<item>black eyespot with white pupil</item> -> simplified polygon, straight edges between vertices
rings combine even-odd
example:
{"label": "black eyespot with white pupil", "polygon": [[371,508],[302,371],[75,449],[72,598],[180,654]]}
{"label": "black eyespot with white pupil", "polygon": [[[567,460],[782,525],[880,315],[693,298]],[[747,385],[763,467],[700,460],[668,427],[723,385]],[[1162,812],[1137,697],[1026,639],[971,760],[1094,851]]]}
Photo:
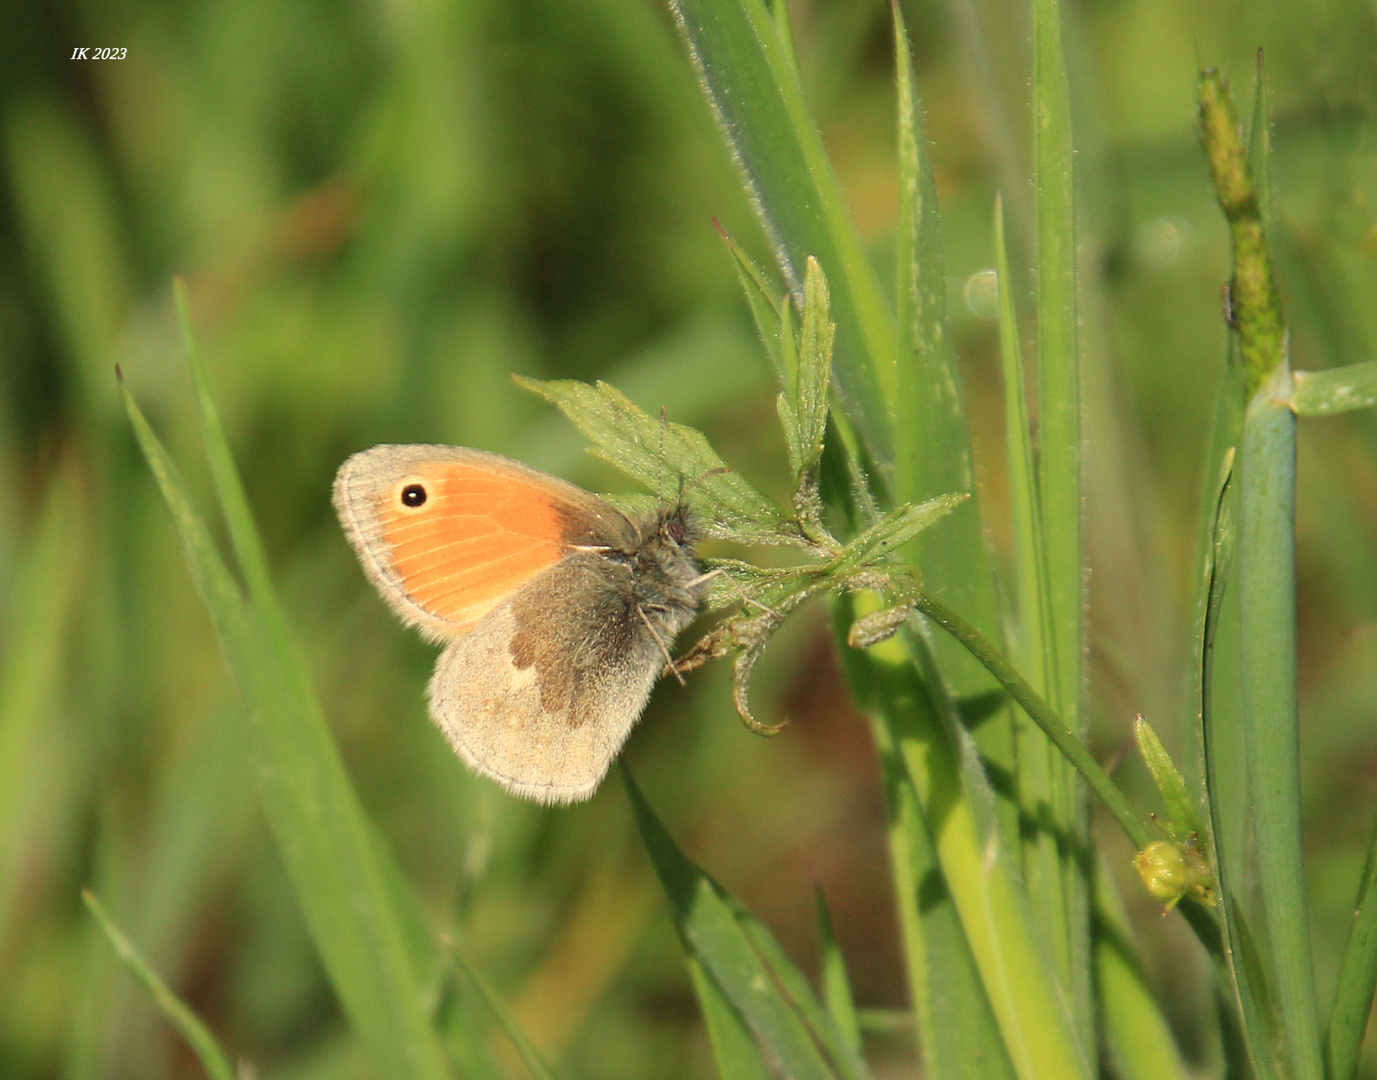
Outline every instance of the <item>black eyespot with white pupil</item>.
{"label": "black eyespot with white pupil", "polygon": [[417,483],[411,483],[403,487],[400,496],[402,504],[409,508],[417,508],[421,506],[427,501],[428,495],[424,485]]}

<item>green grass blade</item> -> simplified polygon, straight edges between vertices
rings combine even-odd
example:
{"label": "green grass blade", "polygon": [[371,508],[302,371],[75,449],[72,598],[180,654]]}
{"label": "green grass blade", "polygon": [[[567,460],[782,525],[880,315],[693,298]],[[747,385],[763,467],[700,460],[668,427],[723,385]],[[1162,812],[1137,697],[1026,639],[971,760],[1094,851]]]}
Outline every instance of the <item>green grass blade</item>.
{"label": "green grass blade", "polygon": [[161,1012],[193,1050],[210,1080],[235,1080],[235,1072],[228,1058],[206,1025],[181,1001],[149,966],[132,943],[114,924],[94,894],[88,890],[82,892],[83,901],[125,967],[141,985]]}
{"label": "green grass blade", "polygon": [[135,434],[175,521],[188,567],[208,609],[227,662],[252,720],[261,791],[267,815],[316,946],[351,1025],[383,1076],[438,1080],[446,1075],[439,1046],[425,1014],[424,1003],[384,873],[378,864],[373,836],[304,674],[304,663],[244,597],[190,503],[170,459],[125,388],[125,403]]}
{"label": "green grass blade", "polygon": [[[893,713],[887,716],[863,704],[872,714],[872,726],[881,764],[887,804],[887,836],[910,994],[914,1016],[906,1026],[916,1038],[927,1075],[962,1080],[1007,1080],[1015,1075],[952,895],[945,885],[936,852],[921,811],[921,804],[900,748],[909,737]],[[864,658],[848,658],[848,673],[854,666],[853,687],[862,678],[878,689]]]}
{"label": "green grass blade", "polygon": [[[1051,663],[1047,697],[1073,733],[1081,732],[1081,661],[1083,641],[1084,573],[1082,527],[1081,400],[1077,330],[1076,227],[1070,94],[1062,47],[1061,11],[1058,0],[1033,0],[1034,186],[1037,248],[1036,281],[1039,460],[1039,491]],[[1048,897],[1038,905],[1041,910],[1062,909],[1048,925],[1058,971],[1066,984],[1082,1038],[1088,1038],[1092,1022],[1091,967],[1087,886],[1072,851],[1060,849],[1060,885],[1048,885]],[[1053,822],[1067,837],[1085,837],[1083,800],[1069,767],[1049,758],[1046,776]]]}
{"label": "green grass blade", "polygon": [[706,94],[739,167],[791,294],[801,312],[805,259],[815,256],[828,276],[837,331],[834,373],[843,406],[851,413],[874,458],[887,470],[894,461],[893,427],[895,333],[879,285],[848,214],[839,185],[807,109],[789,50],[779,38],[776,24],[762,0],[671,0],[671,6]]}
{"label": "green grass blade", "polygon": [[857,1044],[847,1039],[829,1011],[818,998],[809,982],[788,957],[767,927],[752,915],[732,897],[726,897],[728,905],[751,944],[766,964],[779,986],[803,1019],[814,1039],[824,1051],[837,1074],[844,1080],[863,1080],[868,1074]]}
{"label": "green grass blade", "polygon": [[858,1060],[862,1059],[862,1039],[858,1015],[843,956],[836,940],[831,915],[820,885],[815,891],[821,962],[820,979],[825,1006],[850,1053]]}
{"label": "green grass blade", "polygon": [[1356,1073],[1366,1028],[1377,986],[1377,830],[1374,830],[1355,907],[1354,915],[1340,970],[1326,1037],[1326,1062],[1329,1080],[1350,1080]]}
{"label": "green grass blade", "polygon": [[1185,1080],[1189,1075],[1171,1032],[1149,988],[1119,899],[1112,886],[1108,868],[1102,866],[1097,876],[1098,892],[1093,931],[1097,991],[1105,1041],[1113,1057],[1114,1074],[1125,1080]]}
{"label": "green grass blade", "polygon": [[1296,417],[1289,407],[1290,379],[1284,363],[1248,406],[1244,424],[1238,552],[1243,733],[1254,808],[1259,883],[1268,930],[1268,957],[1276,982],[1276,1000],[1282,1015],[1295,1080],[1321,1080],[1323,1068],[1305,889],[1300,815],[1301,804],[1296,656],[1295,505]]}
{"label": "green grass blade", "polygon": [[[1038,483],[1019,334],[1008,261],[1002,200],[996,197],[994,225],[997,282],[999,286],[1000,343],[1005,404],[1005,436],[1012,510],[1018,634],[1013,653],[1033,688],[1045,697],[1055,678],[1048,577]],[[1054,833],[1046,828],[1021,832],[1022,865],[1031,903],[1044,921],[1061,920],[1064,910],[1060,857]],[[1015,726],[1019,804],[1026,808],[1051,807],[1055,798],[1053,749],[1024,712]]]}
{"label": "green grass blade", "polygon": [[1377,404],[1377,360],[1314,372],[1295,372],[1292,406],[1299,416],[1327,416]]}
{"label": "green grass blade", "polygon": [[[1002,630],[973,471],[971,443],[957,365],[946,320],[946,277],[941,224],[907,35],[898,4],[892,6],[895,53],[899,195],[896,268],[896,307],[899,338],[896,413],[896,501],[918,503],[948,493],[970,493],[970,499],[908,548],[907,556],[921,569],[926,588],[963,613],[994,639]],[[945,679],[960,698],[993,691],[992,679],[956,643],[943,639],[934,643]],[[982,725],[977,736],[983,754],[996,768],[1013,773],[1015,763],[1011,721],[1007,713]],[[999,804],[1003,827],[1010,840],[1017,835],[1017,808],[1011,798]]]}
{"label": "green grass blade", "polygon": [[[1201,741],[1210,825],[1208,833],[1210,854],[1216,880],[1226,969],[1238,1018],[1238,1031],[1259,1080],[1276,1080],[1274,1011],[1265,974],[1256,962],[1252,936],[1236,899],[1240,890],[1235,881],[1241,877],[1243,823],[1229,820],[1240,809],[1220,795],[1225,784],[1241,788],[1246,782],[1246,767],[1222,749],[1225,735],[1216,716],[1214,671],[1216,639],[1224,612],[1224,601],[1236,554],[1237,538],[1231,491],[1235,454],[1226,451],[1206,517],[1209,524],[1200,578],[1203,590],[1197,633],[1200,661],[1200,699]],[[1216,437],[1233,432],[1233,411],[1228,404],[1234,380],[1226,378],[1216,416]],[[1226,769],[1245,775],[1225,778]]]}
{"label": "green grass blade", "polygon": [[718,1073],[721,1080],[769,1080],[770,1073],[746,1024],[696,958],[688,954],[686,961],[692,982],[703,1016]]}
{"label": "green grass blade", "polygon": [[952,719],[950,702],[938,702],[946,690],[932,680],[932,663],[911,649],[923,647],[899,635],[847,660],[848,673],[864,707],[878,712],[915,792],[922,818],[931,823],[931,844],[953,900],[1010,1062],[1020,1080],[1087,1077],[1090,1068],[1066,1009],[1064,996],[1046,965],[1021,892],[999,852],[999,837],[994,821],[993,798],[984,782],[968,736],[963,746],[955,741],[965,733]]}
{"label": "green grass blade", "polygon": [[521,1058],[534,1080],[555,1080],[555,1075],[537,1048],[521,1027],[514,1014],[503,998],[482,973],[470,963],[458,946],[452,946],[451,952],[460,968],[474,986]]}
{"label": "green grass blade", "polygon": [[64,635],[76,600],[82,565],[81,541],[84,524],[76,510],[79,491],[70,475],[63,474],[51,484],[42,509],[12,568],[13,580],[5,590],[8,599],[0,639],[5,644],[0,659],[0,932],[5,925],[15,843],[13,831],[20,813],[34,735],[53,706],[62,664]]}
{"label": "green grass blade", "polygon": [[827,1080],[837,1075],[822,1056],[799,1009],[779,992],[770,972],[738,920],[731,904],[720,888],[683,854],[655,815],[623,765],[622,773],[646,848],[673,910],[673,918],[687,953],[697,959],[764,1046],[775,1056],[790,1080]]}

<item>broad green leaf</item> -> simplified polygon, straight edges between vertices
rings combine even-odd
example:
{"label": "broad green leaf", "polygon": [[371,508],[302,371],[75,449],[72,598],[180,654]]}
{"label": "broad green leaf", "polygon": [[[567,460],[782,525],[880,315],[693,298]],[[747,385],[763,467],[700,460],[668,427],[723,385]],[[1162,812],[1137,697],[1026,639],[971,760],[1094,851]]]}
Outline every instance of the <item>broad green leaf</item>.
{"label": "broad green leaf", "polygon": [[801,338],[798,354],[798,371],[796,401],[797,432],[801,453],[800,472],[811,469],[817,464],[822,452],[828,412],[828,394],[836,326],[830,321],[830,301],[827,279],[816,259],[810,256],[807,261]]}
{"label": "broad green leaf", "polygon": [[645,846],[672,908],[673,919],[687,953],[695,958],[760,1041],[777,1059],[790,1080],[826,1080],[836,1076],[814,1041],[798,1008],[781,994],[766,965],[739,922],[725,893],[681,852],[642,795],[624,764],[622,772]]}
{"label": "broad green leaf", "polygon": [[787,519],[778,506],[754,490],[743,478],[726,467],[701,432],[678,423],[665,423],[644,413],[613,387],[601,382],[594,386],[569,380],[545,381],[517,378],[516,382],[556,405],[594,443],[594,454],[658,492],[660,499],[683,497],[699,514],[700,524],[708,535],[752,543],[800,544],[802,534]]}
{"label": "broad green leaf", "polygon": [[1314,372],[1295,372],[1291,406],[1299,416],[1327,416],[1377,404],[1377,360]]}
{"label": "broad green leaf", "polygon": [[839,574],[878,562],[939,521],[963,503],[968,497],[964,492],[933,498],[919,505],[903,505],[896,508],[879,521],[852,540],[833,564],[832,569]]}
{"label": "broad green leaf", "polygon": [[163,1015],[192,1049],[211,1080],[234,1080],[236,1074],[228,1058],[210,1031],[195,1013],[179,999],[145,961],[137,949],[112,921],[94,894],[87,890],[82,893],[83,901],[125,967],[140,984]]}
{"label": "broad green leaf", "polygon": [[686,42],[704,90],[736,160],[797,309],[802,310],[806,258],[813,255],[827,273],[832,295],[832,317],[837,326],[834,372],[842,407],[850,412],[872,456],[887,474],[893,463],[895,328],[800,89],[790,48],[781,40],[776,22],[762,0],[671,0],[671,8]]}

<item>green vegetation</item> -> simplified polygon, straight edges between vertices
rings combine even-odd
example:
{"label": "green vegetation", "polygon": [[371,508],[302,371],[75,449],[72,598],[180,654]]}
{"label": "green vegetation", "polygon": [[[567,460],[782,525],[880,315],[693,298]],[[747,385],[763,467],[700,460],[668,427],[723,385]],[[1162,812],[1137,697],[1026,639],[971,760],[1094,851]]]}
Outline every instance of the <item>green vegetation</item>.
{"label": "green vegetation", "polygon": [[[472,1],[450,7],[66,5],[16,12],[0,105],[5,174],[0,309],[0,1074],[7,1078],[679,1078],[850,1080],[893,1075],[992,1080],[1377,1077],[1370,1018],[1377,968],[1377,177],[1377,10],[1357,0],[1216,10],[1183,1],[1029,5],[651,0]],[[496,450],[630,502],[683,496],[704,526],[710,614],[678,643],[687,685],[663,680],[614,777],[587,804],[553,811],[518,801],[462,768],[424,713],[433,650],[397,625],[361,574],[329,510],[330,478],[346,454],[381,441],[454,443]],[[82,43],[126,48],[122,61],[68,60]]]}

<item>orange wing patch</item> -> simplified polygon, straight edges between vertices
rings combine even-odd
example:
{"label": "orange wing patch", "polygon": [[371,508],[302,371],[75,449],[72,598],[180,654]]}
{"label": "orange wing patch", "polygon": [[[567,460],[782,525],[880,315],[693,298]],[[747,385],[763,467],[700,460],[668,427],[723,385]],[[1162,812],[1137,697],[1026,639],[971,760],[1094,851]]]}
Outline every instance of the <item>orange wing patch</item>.
{"label": "orange wing patch", "polygon": [[[432,615],[451,624],[456,632],[465,630],[522,585],[559,560],[565,552],[564,523],[550,492],[526,478],[472,464],[445,461],[419,463],[400,481],[377,494],[378,526],[391,558],[384,558],[409,599]],[[409,506],[402,493],[414,487],[425,493],[419,505]],[[415,502],[419,497],[413,489],[407,498]]]}

